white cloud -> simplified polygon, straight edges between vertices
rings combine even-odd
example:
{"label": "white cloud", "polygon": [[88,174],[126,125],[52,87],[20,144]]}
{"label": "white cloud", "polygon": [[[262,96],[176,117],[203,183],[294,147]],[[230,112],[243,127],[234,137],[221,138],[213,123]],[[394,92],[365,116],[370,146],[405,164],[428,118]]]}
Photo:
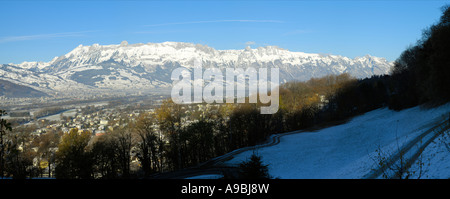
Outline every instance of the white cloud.
{"label": "white cloud", "polygon": [[195,21],[181,22],[165,23],[157,24],[145,25],[147,27],[166,26],[173,25],[177,25],[196,24],[215,23],[233,22],[250,23],[285,23],[284,21],[276,20],[210,20],[208,21]]}
{"label": "white cloud", "polygon": [[17,41],[34,40],[42,39],[55,38],[74,37],[86,36],[86,34],[84,33],[93,32],[95,31],[81,31],[79,32],[70,32],[60,33],[42,34],[32,35],[16,36],[12,36],[4,37],[0,38],[0,43],[13,42]]}
{"label": "white cloud", "polygon": [[257,43],[253,41],[247,41],[245,44],[245,45],[250,46],[250,45],[254,45]]}

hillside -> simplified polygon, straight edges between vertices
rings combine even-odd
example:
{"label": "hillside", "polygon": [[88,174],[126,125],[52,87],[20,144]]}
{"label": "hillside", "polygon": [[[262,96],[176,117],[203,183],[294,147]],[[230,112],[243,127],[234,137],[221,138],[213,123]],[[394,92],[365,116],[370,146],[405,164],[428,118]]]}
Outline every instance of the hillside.
{"label": "hillside", "polygon": [[29,87],[16,84],[8,81],[2,80],[0,78],[0,96],[2,96],[12,98],[23,98],[38,97],[42,97],[47,96],[47,94]]}
{"label": "hillside", "polygon": [[[269,171],[272,176],[283,179],[303,179],[364,178],[371,170],[376,168],[376,161],[381,154],[393,154],[406,143],[433,126],[435,122],[444,118],[448,119],[448,113],[450,109],[450,103],[433,109],[423,109],[419,107],[415,107],[397,112],[384,108],[378,109],[352,119],[348,123],[323,129],[316,132],[305,132],[283,136],[279,144],[269,147],[261,148],[256,151],[247,151],[237,155],[226,164],[236,165],[250,157],[254,152],[261,156],[264,163],[269,165]],[[426,148],[420,159],[424,163],[421,176],[416,172],[411,178],[450,178],[450,151],[444,146],[449,144],[448,133],[439,137]],[[418,170],[419,165],[413,165],[412,169]]]}

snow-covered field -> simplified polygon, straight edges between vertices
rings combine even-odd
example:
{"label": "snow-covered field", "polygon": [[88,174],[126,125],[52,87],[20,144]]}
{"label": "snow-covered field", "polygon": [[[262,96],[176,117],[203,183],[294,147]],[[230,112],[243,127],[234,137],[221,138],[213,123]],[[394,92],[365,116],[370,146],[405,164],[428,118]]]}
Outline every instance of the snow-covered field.
{"label": "snow-covered field", "polygon": [[411,178],[416,179],[420,178],[421,179],[450,179],[450,131],[447,131],[446,133],[436,138],[434,142],[430,143],[430,145],[423,151],[422,155],[421,160],[424,164],[420,167],[417,163],[411,167],[411,170],[418,171],[422,168],[422,172],[417,172],[413,174]]}
{"label": "snow-covered field", "polygon": [[[282,136],[280,144],[269,147],[261,148],[256,151],[247,151],[237,155],[225,164],[238,164],[246,160],[255,152],[262,157],[262,161],[269,166],[269,172],[274,178],[289,179],[329,179],[338,178],[343,179],[362,178],[376,167],[376,159],[380,156],[377,150],[381,151],[385,154],[392,154],[405,143],[432,127],[434,123],[448,117],[450,109],[450,103],[433,109],[426,109],[415,107],[397,112],[384,108],[375,110],[354,118],[348,123],[323,129],[316,132],[306,132]],[[442,135],[427,147],[420,158],[424,163],[420,178],[450,178],[450,149],[446,148]],[[417,166],[412,166],[412,169],[417,169]],[[446,141],[450,144],[450,137]],[[417,174],[413,177],[418,178]]]}

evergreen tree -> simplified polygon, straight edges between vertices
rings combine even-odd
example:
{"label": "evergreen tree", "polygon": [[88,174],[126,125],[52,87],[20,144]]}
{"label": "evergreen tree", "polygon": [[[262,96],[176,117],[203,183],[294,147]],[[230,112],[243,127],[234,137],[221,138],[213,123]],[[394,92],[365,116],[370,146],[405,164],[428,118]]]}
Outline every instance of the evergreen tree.
{"label": "evergreen tree", "polygon": [[261,156],[256,156],[258,155],[254,154],[250,157],[250,160],[244,162],[239,165],[239,178],[246,179],[270,179],[271,177],[269,174],[268,169],[268,165],[264,165],[261,160]]}

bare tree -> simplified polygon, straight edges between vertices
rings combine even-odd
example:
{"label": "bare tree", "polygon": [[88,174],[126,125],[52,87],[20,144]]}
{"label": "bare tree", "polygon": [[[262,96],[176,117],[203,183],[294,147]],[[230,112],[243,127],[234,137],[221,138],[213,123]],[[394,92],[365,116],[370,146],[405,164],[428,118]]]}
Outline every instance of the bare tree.
{"label": "bare tree", "polygon": [[122,177],[125,178],[129,178],[130,176],[130,167],[131,159],[130,157],[132,145],[132,137],[130,132],[124,129],[119,129],[118,131],[114,132],[113,133],[114,136],[116,140],[118,149],[118,157],[119,165],[122,171]]}

